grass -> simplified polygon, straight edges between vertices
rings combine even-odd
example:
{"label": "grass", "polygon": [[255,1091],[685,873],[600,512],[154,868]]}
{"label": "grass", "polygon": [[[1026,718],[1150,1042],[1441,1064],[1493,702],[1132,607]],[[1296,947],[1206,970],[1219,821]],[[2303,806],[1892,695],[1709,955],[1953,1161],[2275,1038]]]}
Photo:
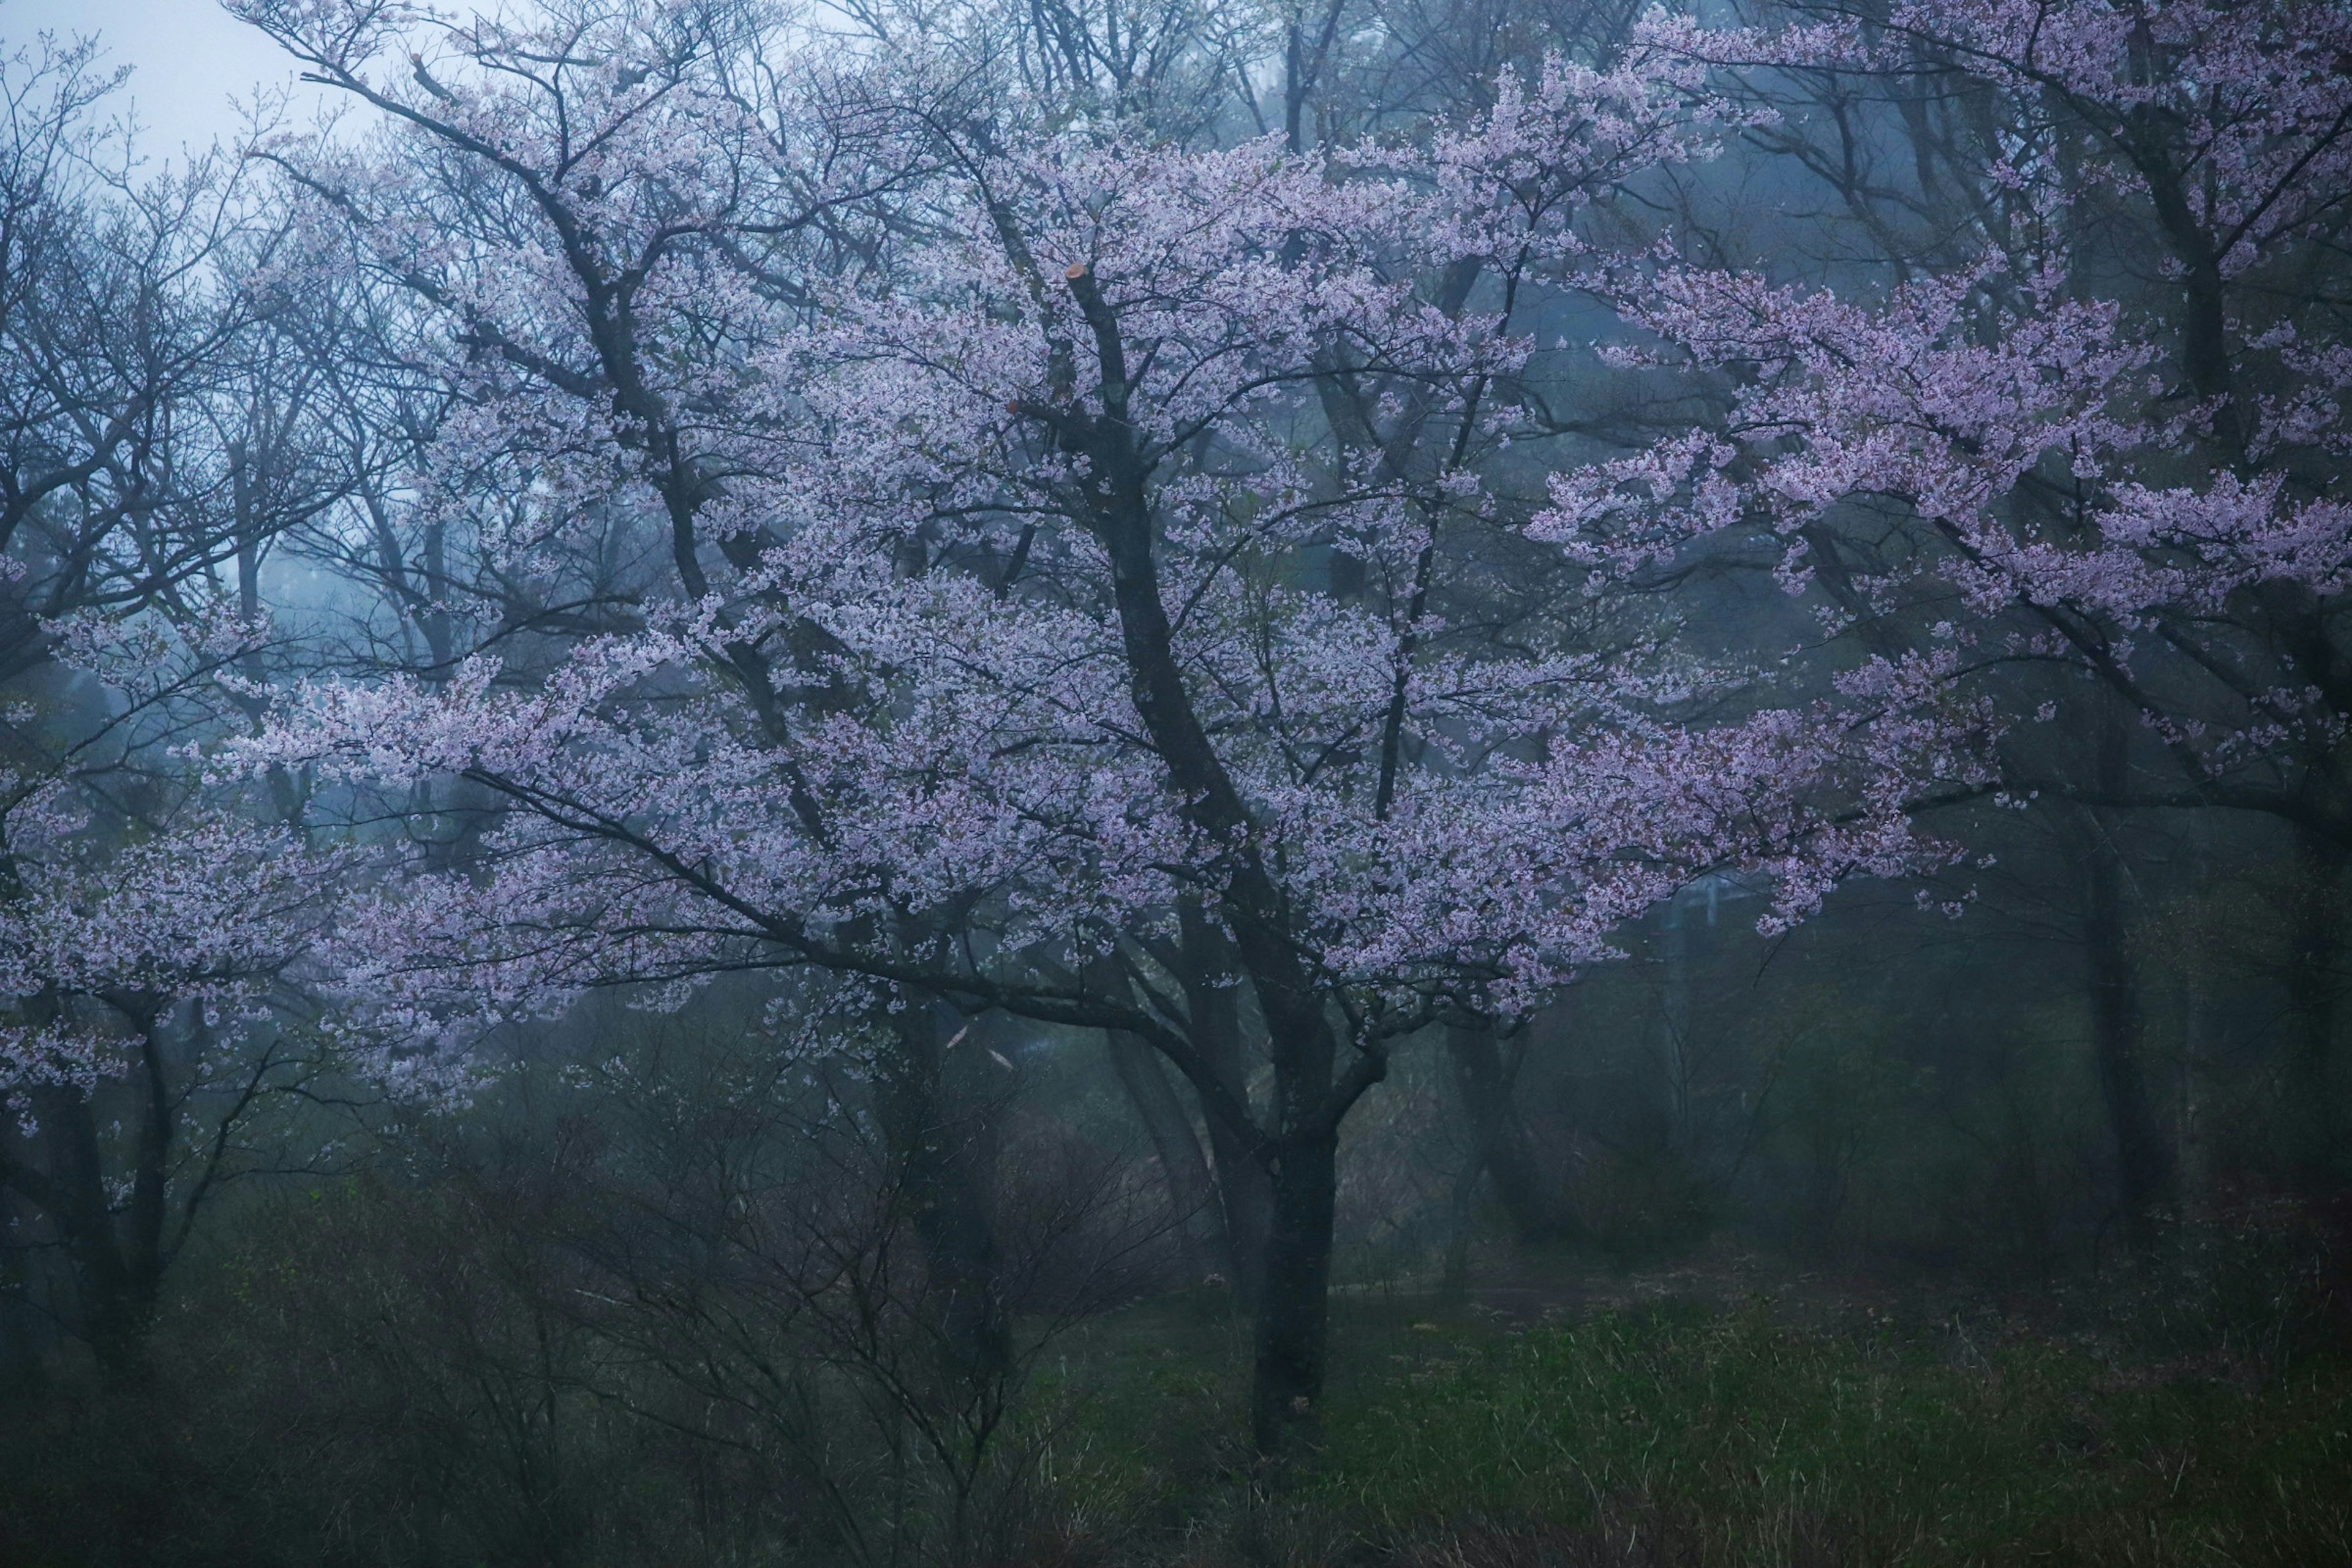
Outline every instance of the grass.
{"label": "grass", "polygon": [[1517,1322],[1412,1301],[1345,1305],[1322,1450],[1279,1477],[1257,1472],[1234,1446],[1243,1353],[1233,1329],[1195,1310],[1141,1308],[1074,1342],[1051,1382],[1066,1420],[1047,1455],[1067,1561],[1286,1568],[1383,1563],[1440,1568],[1906,1564],[2352,1565],[2352,1364],[2322,1351],[2266,1371],[2214,1357],[2138,1360],[2095,1339],[1997,1321],[1755,1293],[1738,1299],[1608,1306]]}
{"label": "grass", "polygon": [[[1222,1296],[1156,1300],[1091,1321],[1055,1343],[974,1498],[978,1521],[955,1568],[1822,1568],[2095,1563],[2152,1568],[2352,1568],[2352,1384],[2340,1275],[2291,1266],[2258,1247],[2245,1267],[2203,1255],[2003,1302],[1959,1291],[1824,1280],[1701,1253],[1669,1273],[1626,1277],[1560,1258],[1463,1299],[1352,1293],[1338,1303],[1321,1444],[1278,1468],[1257,1464],[1243,1442],[1247,1333]],[[834,1563],[844,1558],[791,1510],[799,1473],[775,1465],[697,1469],[570,1394],[570,1445],[534,1447],[570,1489],[607,1510],[568,1537],[536,1533],[487,1412],[404,1416],[416,1365],[468,1371],[476,1363],[395,1360],[390,1384],[310,1319],[257,1320],[252,1335],[156,1396],[47,1400],[0,1411],[0,1563],[101,1568],[300,1563]],[[918,1469],[857,1494],[905,1514],[868,1519],[886,1563],[941,1563],[935,1496]],[[844,1465],[874,1466],[857,1429],[842,1432]]]}

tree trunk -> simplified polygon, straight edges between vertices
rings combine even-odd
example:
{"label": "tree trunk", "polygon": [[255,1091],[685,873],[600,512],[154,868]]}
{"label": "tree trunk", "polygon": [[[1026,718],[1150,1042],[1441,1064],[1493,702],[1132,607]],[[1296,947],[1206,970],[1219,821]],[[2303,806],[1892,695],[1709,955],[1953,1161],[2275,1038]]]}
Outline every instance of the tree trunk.
{"label": "tree trunk", "polygon": [[992,1184],[987,1165],[985,1118],[974,1108],[957,1113],[945,1087],[941,1008],[933,1002],[911,1000],[890,1018],[894,1048],[885,1052],[877,1081],[878,1120],[889,1144],[907,1212],[927,1268],[927,1310],[952,1373],[976,1381],[998,1376],[1011,1364],[1011,1343],[987,1200]]}
{"label": "tree trunk", "polygon": [[1086,491],[1093,528],[1108,553],[1132,701],[1193,827],[1230,848],[1220,856],[1217,905],[1263,1016],[1274,1075],[1274,1139],[1259,1145],[1272,1169],[1274,1197],[1260,1302],[1253,1427],[1261,1450],[1271,1451],[1293,1427],[1310,1421],[1322,1387],[1337,1131],[1357,1099],[1384,1076],[1387,1057],[1367,1041],[1342,1079],[1334,1079],[1339,1043],[1327,1011],[1329,1000],[1296,924],[1299,912],[1265,855],[1251,812],[1193,703],[1160,589],[1154,547],[1154,517],[1146,491],[1149,468],[1129,416],[1129,374],[1117,319],[1091,271],[1081,263],[1066,274],[1070,290],[1095,338],[1102,412],[1066,426],[1069,449],[1087,455],[1095,474]]}
{"label": "tree trunk", "polygon": [[1496,1037],[1490,1030],[1450,1026],[1445,1032],[1445,1045],[1478,1158],[1510,1220],[1520,1243],[1540,1242],[1566,1235],[1570,1227],[1546,1181],[1524,1121],[1519,1114]]}
{"label": "tree trunk", "polygon": [[[47,1336],[33,1300],[33,1280],[23,1247],[0,1240],[0,1396],[38,1393],[46,1382],[42,1351]],[[16,1194],[0,1180],[0,1229],[12,1238],[19,1234],[20,1216]]]}
{"label": "tree trunk", "polygon": [[1264,1263],[1272,1220],[1272,1184],[1269,1173],[1248,1152],[1231,1130],[1212,1118],[1209,1124],[1219,1201],[1234,1273],[1229,1277],[1238,1301],[1254,1311],[1264,1287]]}
{"label": "tree trunk", "polygon": [[1217,1214],[1211,1172],[1190,1118],[1160,1065],[1157,1053],[1135,1036],[1118,1029],[1104,1031],[1111,1063],[1146,1129],[1165,1179],[1189,1285],[1197,1285],[1212,1268],[1230,1275],[1232,1265],[1225,1254],[1223,1227]]}
{"label": "tree trunk", "polygon": [[72,1269],[79,1321],[76,1326],[108,1384],[125,1390],[144,1387],[153,1376],[149,1343],[159,1282],[154,1270],[139,1268],[121,1242],[110,1200],[94,1108],[88,1098],[62,1089],[41,1097],[40,1120],[49,1158],[46,1196],[41,1205],[58,1237]]}
{"label": "tree trunk", "polygon": [[1252,1416],[1253,1439],[1259,1453],[1271,1455],[1289,1446],[1293,1437],[1312,1437],[1318,1429],[1327,1364],[1329,1277],[1336,1192],[1336,1136],[1307,1142],[1284,1152],[1272,1173],[1272,1212],[1264,1260],[1264,1279],[1256,1311]]}
{"label": "tree trunk", "polygon": [[[1193,1044],[1230,1095],[1245,1106],[1249,1096],[1239,1012],[1239,993],[1223,939],[1196,904],[1188,900],[1180,907],[1180,931],[1183,961],[1181,980],[1185,994]],[[1231,1279],[1237,1298],[1253,1311],[1260,1298],[1272,1201],[1270,1174],[1247,1148],[1238,1131],[1213,1114],[1205,1118],[1214,1165],[1215,1188],[1225,1232],[1225,1250],[1233,1264]]]}
{"label": "tree trunk", "polygon": [[2299,875],[2290,933],[2291,945],[2286,970],[2289,1007],[2288,1053],[2284,1078],[2287,1152],[2293,1179],[2309,1194],[2331,1193],[2344,1181],[2347,1162],[2335,1055],[2344,926],[2341,904],[2344,850],[2308,832],[2298,838]]}
{"label": "tree trunk", "polygon": [[1278,963],[1270,962],[1240,932],[1235,953],[1249,972],[1266,1023],[1268,1052],[1274,1070],[1275,1142],[1267,1152],[1272,1200],[1256,1320],[1251,1429],[1257,1450],[1267,1456],[1318,1435],[1326,1368],[1339,1127],[1353,1100],[1380,1077],[1381,1061],[1355,1063],[1345,1079],[1335,1078],[1340,1043],[1323,1011],[1322,998]]}
{"label": "tree trunk", "polygon": [[2126,942],[2121,869],[2102,824],[2092,858],[2085,942],[2089,1005],[2095,1062],[2105,1106],[2116,1151],[2119,1199],[2127,1237],[2136,1251],[2144,1252],[2155,1242],[2177,1198],[2172,1160],[2156,1124],[2147,1086],[2143,1060],[2143,1019]]}
{"label": "tree trunk", "polygon": [[[2113,812],[2095,810],[2087,814],[2090,837],[2084,931],[2090,1017],[2097,1074],[2116,1152],[2119,1199],[2127,1240],[2135,1252],[2144,1255],[2156,1244],[2179,1202],[2172,1156],[2155,1113],[2146,1078],[2143,1008],[2128,945],[2128,873],[2117,837],[2119,825]],[[2103,719],[2099,762],[2102,793],[2113,798],[2125,791],[2126,735],[2116,715]]]}

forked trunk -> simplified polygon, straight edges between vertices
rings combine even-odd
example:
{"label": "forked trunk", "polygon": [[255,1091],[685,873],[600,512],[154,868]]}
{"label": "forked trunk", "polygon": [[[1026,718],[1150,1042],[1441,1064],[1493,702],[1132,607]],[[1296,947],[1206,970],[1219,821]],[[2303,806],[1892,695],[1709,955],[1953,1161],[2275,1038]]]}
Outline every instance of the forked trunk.
{"label": "forked trunk", "polygon": [[1524,1244],[1550,1240],[1568,1233],[1566,1215],[1549,1188],[1525,1122],[1518,1113],[1510,1078],[1493,1031],[1455,1026],[1445,1030],[1445,1044],[1478,1160],[1510,1219],[1516,1237]]}
{"label": "forked trunk", "polygon": [[[1246,1106],[1249,1096],[1239,1009],[1240,987],[1233,973],[1228,945],[1195,901],[1180,904],[1183,988],[1195,1047],[1234,1100]],[[1272,1203],[1269,1173],[1249,1150],[1239,1131],[1216,1115],[1205,1117],[1214,1164],[1214,1180],[1234,1292],[1244,1305],[1255,1310],[1260,1293]]]}
{"label": "forked trunk", "polygon": [[1225,1229],[1214,1198],[1211,1171],[1192,1122],[1153,1049],[1129,1031],[1105,1031],[1110,1061],[1147,1132],[1168,1189],[1172,1223],[1190,1285],[1197,1285],[1209,1272],[1225,1272],[1233,1267],[1225,1247]]}

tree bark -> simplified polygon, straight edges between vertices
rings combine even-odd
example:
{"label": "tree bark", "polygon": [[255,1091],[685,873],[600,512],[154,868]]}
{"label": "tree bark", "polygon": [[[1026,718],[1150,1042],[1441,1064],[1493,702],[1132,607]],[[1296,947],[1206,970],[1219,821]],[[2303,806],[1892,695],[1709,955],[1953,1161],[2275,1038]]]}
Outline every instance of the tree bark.
{"label": "tree bark", "polygon": [[992,1185],[987,1160],[985,1119],[974,1110],[958,1113],[946,1091],[941,1009],[934,1003],[911,999],[891,1019],[893,1049],[886,1051],[877,1080],[877,1112],[927,1274],[926,1307],[951,1373],[979,1382],[1003,1374],[1011,1363],[1011,1336],[999,1279],[998,1257],[987,1199]]}
{"label": "tree bark", "polygon": [[1327,1370],[1329,1274],[1336,1194],[1336,1136],[1300,1144],[1283,1152],[1272,1172],[1272,1211],[1264,1262],[1264,1281],[1255,1319],[1252,1437],[1260,1454],[1273,1454],[1317,1434]]}
{"label": "tree bark", "polygon": [[1108,1029],[1105,1039],[1112,1065],[1145,1127],[1164,1176],[1189,1284],[1198,1284],[1212,1269],[1230,1275],[1232,1264],[1225,1253],[1225,1237],[1214,1200],[1213,1178],[1191,1120],[1151,1047],[1129,1032]]}
{"label": "tree bark", "polygon": [[79,1321],[75,1326],[96,1361],[102,1378],[119,1389],[139,1389],[152,1382],[151,1333],[160,1282],[159,1252],[120,1234],[109,1195],[94,1106],[87,1097],[64,1089],[40,1097],[39,1113],[49,1168],[37,1202],[58,1237],[72,1270]]}
{"label": "tree bark", "polygon": [[1445,1046],[1478,1159],[1509,1217],[1517,1240],[1524,1244],[1556,1239],[1570,1230],[1566,1215],[1549,1188],[1524,1120],[1520,1117],[1495,1035],[1490,1030],[1457,1026],[1445,1029]]}
{"label": "tree bark", "polygon": [[[1239,989],[1223,938],[1195,901],[1180,904],[1181,974],[1194,1047],[1235,1102],[1247,1105],[1249,1093],[1239,1010]],[[1269,1172],[1244,1143],[1239,1131],[1212,1113],[1205,1117],[1228,1255],[1234,1270],[1230,1277],[1237,1298],[1254,1311],[1260,1299],[1267,1237],[1271,1223],[1272,1193]]]}
{"label": "tree bark", "polygon": [[[2084,941],[2090,1017],[2098,1079],[2116,1152],[2119,1200],[2127,1241],[2142,1256],[2155,1247],[2178,1205],[2177,1176],[2171,1152],[2156,1117],[2146,1078],[2144,1017],[2137,974],[2128,947],[2129,875],[2118,840],[2119,824],[2113,811],[2093,810],[2087,814],[2090,842],[2086,868]],[[2126,738],[2117,716],[2108,713],[2102,721],[2099,764],[2102,793],[2112,799],[2125,794]]]}

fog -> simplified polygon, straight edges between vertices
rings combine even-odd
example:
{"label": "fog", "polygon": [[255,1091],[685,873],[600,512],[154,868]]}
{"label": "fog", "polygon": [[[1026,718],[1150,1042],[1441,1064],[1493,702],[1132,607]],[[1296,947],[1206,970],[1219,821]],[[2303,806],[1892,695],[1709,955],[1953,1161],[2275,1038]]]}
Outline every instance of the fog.
{"label": "fog", "polygon": [[1490,1568],[2071,1563],[2304,1564],[2352,1559],[2352,1075],[2342,1043],[2352,951],[2352,359],[2346,338],[2352,22],[2336,4],[1707,5],[1688,16],[1598,0],[778,5],[766,0],[549,0],[479,10],[365,0],[5,0],[0,10],[0,1564],[807,1564]]}
{"label": "fog", "polygon": [[123,90],[110,110],[135,117],[141,132],[140,145],[149,157],[164,162],[236,138],[244,128],[244,110],[264,94],[290,92],[302,110],[324,105],[326,99],[299,83],[299,69],[268,40],[209,0],[9,0],[0,7],[0,34],[17,46],[45,31],[62,37],[90,36],[102,41],[108,64],[130,70]]}

